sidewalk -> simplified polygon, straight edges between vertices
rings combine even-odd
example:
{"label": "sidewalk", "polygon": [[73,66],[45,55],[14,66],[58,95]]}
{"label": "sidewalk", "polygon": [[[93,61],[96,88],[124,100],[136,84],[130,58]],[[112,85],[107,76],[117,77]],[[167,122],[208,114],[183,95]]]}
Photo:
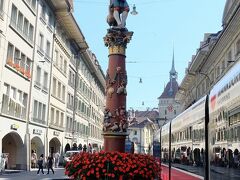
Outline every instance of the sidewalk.
{"label": "sidewalk", "polygon": [[34,169],[31,171],[9,171],[9,173],[5,173],[2,175],[0,175],[0,179],[3,180],[40,180],[38,179],[48,180],[52,179],[52,180],[56,179],[55,180],[59,179],[64,180],[69,179],[68,177],[64,175],[64,168],[54,168],[55,173],[53,174],[50,170],[50,173],[48,174],[45,173],[47,173],[47,169],[44,169],[44,174],[40,173],[40,175],[37,175],[37,170],[39,169]]}
{"label": "sidewalk", "polygon": [[[171,180],[199,180],[203,179],[202,177],[198,177],[198,176],[183,170],[177,169],[173,167],[171,169]],[[162,180],[168,180],[169,178],[169,168],[167,166],[163,165],[162,168],[161,176]]]}

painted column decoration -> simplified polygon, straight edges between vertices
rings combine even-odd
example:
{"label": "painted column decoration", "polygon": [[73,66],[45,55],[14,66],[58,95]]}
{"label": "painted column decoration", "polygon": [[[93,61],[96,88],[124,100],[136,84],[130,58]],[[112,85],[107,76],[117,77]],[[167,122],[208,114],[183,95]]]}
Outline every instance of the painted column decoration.
{"label": "painted column decoration", "polygon": [[[117,23],[113,15],[115,10],[119,10],[119,9],[114,6],[114,4],[110,4],[109,10],[109,14],[107,20],[110,26],[104,39],[104,44],[108,47],[109,51],[109,61],[108,68],[106,76],[106,106],[104,114],[103,134],[104,138],[104,151],[115,151],[124,152],[125,148],[125,141],[127,134],[128,123],[127,119],[126,102],[127,90],[126,92],[127,78],[127,74],[125,64],[125,60],[126,56],[125,53],[127,45],[130,41],[132,37],[133,32],[128,31],[125,27],[126,21],[125,23],[126,17],[121,17],[122,21]],[[128,7],[125,0],[124,7],[120,8],[119,15],[122,11],[122,16],[126,16],[126,12],[128,12]],[[114,3],[114,1],[109,3]],[[108,20],[111,19],[111,22]]]}

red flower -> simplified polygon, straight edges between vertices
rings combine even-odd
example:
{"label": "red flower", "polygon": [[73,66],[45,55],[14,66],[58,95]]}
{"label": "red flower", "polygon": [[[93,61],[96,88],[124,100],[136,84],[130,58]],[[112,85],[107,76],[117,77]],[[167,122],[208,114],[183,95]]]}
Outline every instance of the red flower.
{"label": "red flower", "polygon": [[72,157],[72,161],[68,163],[65,168],[65,174],[69,176],[70,178],[75,179],[79,178],[84,180],[87,177],[95,179],[105,179],[107,175],[111,179],[117,179],[121,180],[126,179],[132,179],[136,177],[139,179],[159,179],[160,169],[159,163],[151,156],[139,154],[133,154],[114,152],[104,152],[102,151],[98,153],[81,153],[76,155]]}

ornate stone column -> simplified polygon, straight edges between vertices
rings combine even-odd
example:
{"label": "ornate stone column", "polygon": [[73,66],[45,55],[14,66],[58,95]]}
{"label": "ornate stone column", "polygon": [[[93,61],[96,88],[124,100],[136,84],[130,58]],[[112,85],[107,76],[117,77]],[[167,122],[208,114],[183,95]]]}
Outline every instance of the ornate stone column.
{"label": "ornate stone column", "polygon": [[109,28],[107,34],[104,38],[104,44],[108,47],[109,51],[109,61],[108,68],[106,76],[106,106],[104,114],[103,134],[104,138],[104,151],[114,151],[125,152],[125,141],[127,134],[128,123],[127,119],[126,102],[127,90],[126,92],[127,79],[127,75],[125,65],[125,60],[126,56],[125,53],[127,45],[130,41],[132,37],[133,33],[126,30],[126,28],[119,29],[117,28]]}

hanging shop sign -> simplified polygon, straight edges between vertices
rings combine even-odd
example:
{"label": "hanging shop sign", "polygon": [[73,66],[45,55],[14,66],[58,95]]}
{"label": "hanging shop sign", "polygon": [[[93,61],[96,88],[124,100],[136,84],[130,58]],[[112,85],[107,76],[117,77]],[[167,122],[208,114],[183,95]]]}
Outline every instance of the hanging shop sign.
{"label": "hanging shop sign", "polygon": [[19,126],[18,124],[12,124],[11,127],[11,129],[16,130],[20,127]]}

